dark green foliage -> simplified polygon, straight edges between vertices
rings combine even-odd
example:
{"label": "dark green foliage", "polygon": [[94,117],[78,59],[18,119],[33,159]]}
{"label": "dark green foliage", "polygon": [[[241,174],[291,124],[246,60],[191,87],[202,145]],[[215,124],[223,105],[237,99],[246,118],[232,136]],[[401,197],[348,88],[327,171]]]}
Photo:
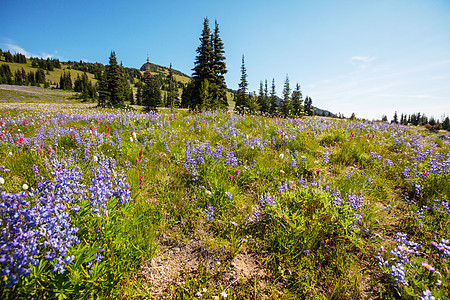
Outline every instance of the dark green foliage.
{"label": "dark green foliage", "polygon": [[109,93],[109,99],[108,104],[113,107],[118,107],[124,104],[123,90],[122,73],[120,67],[117,62],[116,56],[114,51],[112,51],[109,60],[109,64],[107,67],[107,85]]}
{"label": "dark green foliage", "polygon": [[39,70],[36,70],[35,75],[35,79],[36,83],[40,84],[44,84],[46,82],[45,79],[45,74],[44,70],[41,69],[37,69]]}
{"label": "dark green foliage", "polygon": [[[10,51],[6,51],[8,52],[2,52],[2,53],[4,56],[5,62],[16,63],[27,63],[27,59],[26,59],[25,55],[21,54],[22,53],[11,54]],[[1,53],[0,55],[1,57]]]}
{"label": "dark green foliage", "polygon": [[267,94],[267,79],[265,83],[266,83],[265,89],[264,91],[264,87],[262,81],[260,81],[260,85],[258,99],[258,104],[260,108],[261,112],[268,112],[269,110],[269,106]]}
{"label": "dark green foliage", "polygon": [[291,92],[290,88],[288,75],[286,75],[285,84],[284,83],[283,94],[282,111],[282,113],[285,117],[290,116],[292,109],[291,105],[291,101],[290,96]]}
{"label": "dark green foliage", "polygon": [[112,51],[109,60],[109,64],[106,68],[106,71],[96,76],[100,76],[98,84],[99,101],[98,102],[100,106],[121,107],[125,106],[125,101],[133,102],[133,95],[132,90],[129,83],[127,79],[128,77],[122,65],[118,65],[115,53],[116,52]]}
{"label": "dark green foliage", "polygon": [[313,109],[312,103],[312,99],[308,96],[306,96],[304,104],[304,110],[306,115],[311,116],[314,114]]}
{"label": "dark green foliage", "polygon": [[390,122],[393,123],[398,124],[398,119],[397,112],[395,112],[393,118],[394,119]]}
{"label": "dark green foliage", "polygon": [[8,65],[6,64],[1,64],[0,67],[0,84],[12,84],[13,82],[12,77],[13,75]]}
{"label": "dark green foliage", "polygon": [[136,95],[136,104],[138,105],[142,105],[143,101],[143,85],[141,81],[138,81],[135,86],[136,86],[137,90]]}
{"label": "dark green foliage", "polygon": [[271,115],[275,115],[277,112],[277,103],[276,101],[277,99],[275,87],[275,82],[273,78],[272,83],[270,95],[270,109],[269,111]]}
{"label": "dark green foliage", "polygon": [[212,65],[214,73],[214,79],[212,83],[216,86],[213,89],[213,97],[215,101],[219,107],[226,108],[228,105],[226,94],[226,85],[224,75],[227,73],[224,52],[224,45],[219,35],[219,29],[217,20],[216,19],[214,33],[212,37],[213,53]]}
{"label": "dark green foliage", "polygon": [[45,69],[43,70],[53,71],[55,67],[56,68],[60,69],[61,67],[60,61],[58,59],[54,59],[46,58],[48,59],[38,58],[33,58],[33,57],[29,59],[31,59],[31,63],[32,67],[36,68]]}
{"label": "dark green foliage", "polygon": [[97,83],[98,97],[98,105],[101,106],[106,106],[110,94],[109,93],[107,82],[107,77],[106,72],[105,72],[100,75],[100,76]]}
{"label": "dark green foliage", "polygon": [[150,111],[151,110],[156,110],[157,106],[161,103],[161,92],[158,83],[151,73],[147,71],[144,74],[145,83],[143,91],[143,105],[147,107],[145,108]]}
{"label": "dark green foliage", "polygon": [[172,64],[170,64],[169,73],[167,77],[168,77],[169,82],[168,86],[167,101],[166,105],[170,107],[173,112],[173,108],[178,106],[178,87],[176,81],[174,80],[173,73]]}
{"label": "dark green foliage", "polygon": [[297,117],[301,117],[303,114],[303,103],[302,94],[300,88],[300,86],[297,82],[295,90],[292,93],[292,101],[291,99],[292,105],[292,115]]}
{"label": "dark green foliage", "polygon": [[239,111],[243,109],[244,107],[248,107],[247,98],[247,93],[248,85],[246,69],[245,64],[245,59],[244,55],[242,55],[241,74],[241,80],[240,78],[239,88],[236,95],[236,99],[235,110]]}
{"label": "dark green foliage", "polygon": [[217,21],[215,23],[215,29],[212,35],[210,31],[208,18],[204,18],[203,29],[200,39],[200,45],[196,50],[198,54],[194,63],[193,74],[193,81],[186,86],[183,90],[182,101],[181,106],[193,109],[207,109],[226,108],[228,105],[226,94],[226,87],[224,75],[227,71],[226,69],[223,43],[219,35],[219,29]]}
{"label": "dark green foliage", "polygon": [[80,93],[80,95],[83,99],[87,100],[88,99],[95,99],[97,96],[97,91],[95,87],[89,79],[86,73],[82,73],[84,74],[80,77],[78,74],[74,82],[74,91]]}
{"label": "dark green foliage", "polygon": [[28,84],[27,80],[27,76],[25,71],[22,67],[21,70],[16,70],[16,72],[14,74],[14,84],[17,85],[26,85]]}
{"label": "dark green foliage", "polygon": [[66,73],[65,71],[60,77],[60,79],[59,88],[65,90],[72,90],[72,83],[71,76],[70,72]]}
{"label": "dark green foliage", "polygon": [[194,80],[199,80],[200,82],[204,79],[210,80],[214,78],[213,59],[214,55],[214,51],[212,46],[211,35],[209,26],[209,22],[208,18],[204,18],[203,29],[200,39],[201,44],[196,51],[198,54],[196,57],[196,61],[194,62],[193,75]]}

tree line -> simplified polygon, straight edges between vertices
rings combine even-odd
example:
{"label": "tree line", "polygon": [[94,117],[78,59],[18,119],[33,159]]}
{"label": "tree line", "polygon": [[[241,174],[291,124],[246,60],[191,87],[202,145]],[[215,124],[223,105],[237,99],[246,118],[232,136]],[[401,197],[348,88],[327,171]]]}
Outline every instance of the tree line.
{"label": "tree line", "polygon": [[21,85],[25,85],[38,86],[41,84],[48,88],[49,84],[46,80],[44,70],[40,69],[36,70],[36,72],[31,71],[27,73],[23,68],[16,70],[13,74],[11,71],[9,65],[5,64],[0,64],[0,84]]}
{"label": "tree line", "polygon": [[260,81],[260,85],[258,93],[254,92],[248,92],[248,85],[247,74],[245,64],[245,58],[243,54],[242,58],[241,69],[241,76],[238,90],[235,95],[235,111],[242,113],[249,113],[254,114],[258,113],[267,115],[289,117],[301,117],[305,115],[314,115],[314,109],[312,105],[312,99],[307,95],[304,101],[300,86],[297,82],[293,90],[291,90],[289,77],[287,74],[283,89],[283,98],[280,100],[276,94],[275,80],[273,78],[269,93],[269,89],[267,79],[264,82]]}
{"label": "tree line", "polygon": [[44,69],[48,71],[52,71],[56,68],[57,69],[61,69],[61,64],[59,60],[60,59],[53,59],[48,58],[46,59],[40,58],[32,57],[30,58],[31,62],[31,65],[32,67],[37,68]]}
{"label": "tree line", "polygon": [[22,53],[11,54],[9,50],[5,52],[2,51],[2,49],[0,49],[0,57],[4,56],[4,60],[5,62],[16,63],[27,63],[27,59],[26,59],[25,55],[21,54]]}
{"label": "tree line", "polygon": [[[391,123],[405,125],[424,126],[428,129],[432,131],[436,131],[441,129],[445,130],[450,131],[450,120],[448,116],[443,116],[441,120],[435,119],[433,115],[429,118],[423,113],[417,112],[419,113],[414,113],[409,115],[401,113],[401,115],[399,119],[397,112],[395,112],[391,121]],[[382,115],[382,121],[387,122],[389,121],[386,115]]]}

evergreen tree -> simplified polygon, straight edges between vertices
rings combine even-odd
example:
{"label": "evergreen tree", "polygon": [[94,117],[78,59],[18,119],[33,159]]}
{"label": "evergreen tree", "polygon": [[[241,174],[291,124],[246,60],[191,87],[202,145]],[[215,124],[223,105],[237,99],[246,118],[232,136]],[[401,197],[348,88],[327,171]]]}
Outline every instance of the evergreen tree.
{"label": "evergreen tree", "polygon": [[251,114],[255,114],[260,108],[258,101],[258,98],[255,93],[249,93],[247,97],[247,107],[249,111]]}
{"label": "evergreen tree", "polygon": [[203,29],[200,40],[201,44],[196,51],[198,54],[194,63],[193,74],[193,78],[201,83],[204,79],[211,80],[215,75],[213,65],[214,52],[212,44],[208,18],[204,18]]}
{"label": "evergreen tree", "polygon": [[226,85],[224,76],[227,72],[226,68],[224,52],[224,45],[219,35],[219,28],[217,20],[215,20],[215,26],[214,33],[212,37],[213,53],[212,65],[214,73],[213,81],[212,83],[217,87],[213,88],[213,95],[214,101],[218,107],[224,108],[228,107],[228,103],[226,93]]}
{"label": "evergreen tree", "polygon": [[108,90],[107,77],[106,72],[103,72],[100,76],[97,83],[98,97],[98,105],[103,107],[106,106],[109,100],[109,95],[110,95]]}
{"label": "evergreen tree", "polygon": [[300,86],[297,82],[295,90],[292,93],[292,103],[293,115],[299,117],[303,116],[303,103],[302,94],[300,88]]}
{"label": "evergreen tree", "polygon": [[304,104],[304,110],[306,115],[311,116],[313,115],[313,111],[312,100],[309,96],[306,96]]}
{"label": "evergreen tree", "polygon": [[393,117],[393,120],[390,122],[393,123],[398,124],[398,118],[396,110]]}
{"label": "evergreen tree", "polygon": [[169,80],[167,98],[168,106],[170,106],[172,113],[174,108],[174,107],[178,106],[178,101],[177,103],[178,95],[178,89],[176,81],[174,79],[172,67],[172,64],[170,64],[168,79]]}
{"label": "evergreen tree", "polygon": [[290,115],[292,109],[290,95],[291,93],[288,75],[286,75],[285,84],[284,83],[283,93],[282,112],[285,117],[291,116]]}
{"label": "evergreen tree", "polygon": [[144,74],[145,86],[144,84],[143,95],[143,105],[146,106],[146,107],[148,111],[152,110],[156,110],[157,106],[161,103],[161,92],[160,88],[156,79],[151,73],[148,69]]}
{"label": "evergreen tree", "polygon": [[244,55],[242,55],[241,76],[240,82],[239,84],[239,88],[236,95],[236,100],[235,109],[238,110],[242,110],[243,108],[248,106],[246,101],[248,84],[246,71],[245,64],[245,60]]}
{"label": "evergreen tree", "polygon": [[0,84],[12,84],[13,82],[12,77],[13,75],[9,67],[10,66],[6,64],[2,64],[1,66],[0,64]]}
{"label": "evergreen tree", "polygon": [[445,130],[450,131],[450,120],[448,116],[443,120],[442,124],[442,128]]}
{"label": "evergreen tree", "polygon": [[35,79],[36,83],[41,84],[45,83],[45,74],[44,70],[40,69],[38,69],[37,71],[36,69],[35,75]]}
{"label": "evergreen tree", "polygon": [[143,86],[141,81],[138,81],[136,84],[137,89],[136,96],[136,104],[138,105],[142,105],[143,93]]}
{"label": "evergreen tree", "polygon": [[[260,85],[258,99],[258,104],[260,108],[261,112],[268,112],[269,108],[267,101],[267,98],[262,81],[260,81]],[[267,80],[266,82],[266,89],[267,87]]]}
{"label": "evergreen tree", "polygon": [[72,86],[71,73],[69,72],[64,72],[60,77],[60,79],[59,88],[65,90],[72,90]]}
{"label": "evergreen tree", "polygon": [[106,77],[107,81],[107,89],[109,93],[109,97],[107,105],[114,107],[119,107],[124,105],[123,78],[120,66],[118,65],[115,52],[113,50],[110,55],[109,61],[109,65],[107,67]]}
{"label": "evergreen tree", "polygon": [[276,95],[275,82],[273,78],[272,82],[270,94],[270,113],[271,115],[275,115],[277,112],[277,97]]}

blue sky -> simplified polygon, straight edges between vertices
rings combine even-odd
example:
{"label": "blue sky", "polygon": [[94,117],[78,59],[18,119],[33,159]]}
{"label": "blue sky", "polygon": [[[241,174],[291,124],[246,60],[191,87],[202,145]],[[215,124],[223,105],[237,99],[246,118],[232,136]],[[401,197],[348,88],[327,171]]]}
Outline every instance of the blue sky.
{"label": "blue sky", "polygon": [[148,52],[151,62],[166,66],[171,63],[176,69],[191,75],[204,17],[209,17],[211,28],[217,18],[224,46],[228,73],[225,80],[230,88],[237,89],[240,76],[241,58],[244,54],[250,90],[258,90],[260,80],[275,80],[278,95],[281,95],[285,79],[288,74],[292,88],[298,81],[304,95],[310,95],[315,106],[348,116],[353,112],[359,117],[379,119],[384,113],[391,119],[395,111],[402,113],[424,112],[428,116],[450,115],[450,0],[399,1],[388,0],[368,1],[234,1],[175,1],[3,1],[0,16],[0,48],[43,57],[49,56],[65,60],[80,60],[107,63],[110,51],[115,50],[118,58],[125,66],[139,68],[145,61]]}

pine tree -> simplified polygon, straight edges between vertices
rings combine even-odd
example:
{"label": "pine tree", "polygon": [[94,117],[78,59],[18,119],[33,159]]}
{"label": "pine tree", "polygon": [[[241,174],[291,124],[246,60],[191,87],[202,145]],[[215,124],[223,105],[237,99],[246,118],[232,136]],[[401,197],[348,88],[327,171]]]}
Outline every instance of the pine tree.
{"label": "pine tree", "polygon": [[209,80],[214,78],[214,73],[213,62],[214,52],[212,44],[208,18],[204,18],[203,29],[200,40],[201,44],[196,51],[198,54],[194,63],[193,74],[193,78],[201,82],[205,79]]}
{"label": "pine tree", "polygon": [[311,116],[313,115],[313,111],[312,100],[309,96],[306,96],[304,104],[304,110],[306,115]]}
{"label": "pine tree", "polygon": [[275,115],[277,112],[277,97],[276,95],[275,82],[273,78],[270,94],[270,113],[271,115]]}
{"label": "pine tree", "polygon": [[224,52],[224,45],[219,35],[219,26],[217,20],[215,20],[215,26],[214,33],[212,37],[213,53],[212,65],[214,73],[213,81],[212,83],[217,87],[212,90],[214,90],[213,97],[217,103],[217,106],[224,108],[228,107],[228,103],[226,93],[226,85],[224,76],[227,72],[226,68]]}
{"label": "pine tree", "polygon": [[[262,81],[260,81],[260,85],[258,98],[258,102],[261,112],[268,112],[268,106],[266,94],[264,90],[264,87]],[[267,87],[267,80],[266,82],[266,89]]]}
{"label": "pine tree", "polygon": [[142,87],[142,82],[140,81],[139,80],[136,84],[137,89],[136,96],[136,104],[138,105],[142,105],[143,93]]}
{"label": "pine tree", "polygon": [[286,75],[285,84],[284,83],[283,93],[282,112],[285,117],[290,116],[291,111],[292,109],[291,105],[291,101],[290,96],[291,92],[290,88],[288,75]]}
{"label": "pine tree", "polygon": [[161,91],[158,83],[156,79],[151,73],[148,69],[144,74],[145,83],[143,91],[143,105],[146,106],[147,110],[156,110],[157,106],[161,103]]}
{"label": "pine tree", "polygon": [[174,108],[175,107],[177,106],[178,91],[178,87],[177,84],[174,79],[172,65],[171,63],[170,65],[168,77],[169,82],[168,87],[168,94],[167,98],[168,106],[170,106],[172,113]]}
{"label": "pine tree", "polygon": [[393,117],[393,120],[390,122],[393,123],[398,124],[398,118],[396,110]]}
{"label": "pine tree", "polygon": [[292,103],[293,115],[299,117],[303,116],[303,105],[302,94],[300,88],[300,86],[297,82],[295,90],[292,93]]}
{"label": "pine tree", "polygon": [[107,89],[109,94],[109,98],[107,104],[108,105],[114,107],[119,107],[124,105],[123,89],[123,85],[121,69],[117,62],[116,55],[113,50],[110,55],[109,61],[109,65],[107,67],[106,77],[107,81]]}
{"label": "pine tree", "polygon": [[245,59],[244,55],[242,55],[241,74],[241,79],[239,84],[239,88],[236,95],[236,100],[235,109],[238,110],[242,110],[243,108],[248,106],[246,99],[247,97],[247,92],[248,84],[246,71],[245,64]]}
{"label": "pine tree", "polygon": [[99,76],[97,84],[98,96],[98,105],[102,107],[106,106],[109,100],[109,96],[110,96],[108,89],[107,78],[106,72],[104,72],[99,75]]}

